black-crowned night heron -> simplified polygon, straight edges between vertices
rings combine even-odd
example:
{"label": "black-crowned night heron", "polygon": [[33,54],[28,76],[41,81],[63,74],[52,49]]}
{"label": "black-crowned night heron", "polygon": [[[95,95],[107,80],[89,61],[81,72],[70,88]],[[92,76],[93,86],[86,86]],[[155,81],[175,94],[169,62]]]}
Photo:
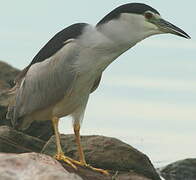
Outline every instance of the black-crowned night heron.
{"label": "black-crowned night heron", "polygon": [[[191,38],[184,31],[168,22],[161,17],[158,11],[148,5],[137,3],[130,3],[121,6],[115,9],[103,18],[95,27],[85,23],[79,23],[71,25],[58,33],[39,51],[30,64],[21,72],[16,81],[16,85],[13,91],[16,95],[15,101],[11,104],[7,115],[11,120],[14,127],[24,130],[34,121],[39,121],[51,119],[53,124],[56,137],[56,141],[57,151],[56,158],[65,161],[73,167],[77,164],[87,166],[80,142],[80,129],[86,106],[90,95],[98,86],[100,82],[102,74],[108,65],[123,53],[135,45],[142,40],[152,35],[158,34],[171,33],[186,38]],[[73,117],[73,127],[78,147],[80,161],[76,161],[64,155],[60,143],[60,138],[58,130],[59,118],[69,115]]]}

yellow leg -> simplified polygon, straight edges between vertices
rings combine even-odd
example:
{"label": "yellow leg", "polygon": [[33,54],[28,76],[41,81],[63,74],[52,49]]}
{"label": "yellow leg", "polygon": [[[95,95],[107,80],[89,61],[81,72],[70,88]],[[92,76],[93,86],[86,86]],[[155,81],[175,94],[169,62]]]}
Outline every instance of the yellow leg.
{"label": "yellow leg", "polygon": [[56,159],[58,160],[62,160],[68,164],[75,169],[77,169],[77,168],[73,163],[74,160],[73,160],[70,158],[64,155],[64,154],[61,147],[60,140],[60,135],[58,131],[58,128],[59,118],[55,117],[53,117],[52,120],[53,125],[55,134],[56,142],[57,152],[55,156]]}
{"label": "yellow leg", "polygon": [[109,174],[106,170],[95,168],[91,166],[86,163],[83,151],[81,144],[80,135],[80,126],[74,126],[74,130],[76,139],[77,147],[78,145],[78,150],[79,154],[80,162],[72,159],[64,155],[64,154],[61,147],[60,139],[60,135],[58,131],[58,128],[59,118],[55,117],[53,117],[52,120],[53,125],[55,134],[56,142],[57,152],[55,156],[56,159],[58,160],[62,160],[75,169],[77,169],[76,165],[84,166],[89,168],[93,170],[104,174],[109,175]]}
{"label": "yellow leg", "polygon": [[81,165],[87,165],[87,163],[86,163],[84,154],[83,149],[81,144],[80,133],[80,125],[74,125],[74,130],[76,142],[78,148],[79,158]]}
{"label": "yellow leg", "polygon": [[76,124],[74,124],[74,130],[76,142],[78,149],[79,156],[80,162],[75,163],[78,164],[78,165],[87,167],[93,170],[104,174],[109,175],[109,173],[105,170],[97,168],[95,168],[87,164],[85,158],[83,150],[81,143],[80,134],[80,125]]}
{"label": "yellow leg", "polygon": [[61,147],[60,140],[60,135],[58,129],[59,118],[55,117],[52,119],[52,121],[54,129],[56,142],[57,150],[57,154],[59,154],[63,152]]}

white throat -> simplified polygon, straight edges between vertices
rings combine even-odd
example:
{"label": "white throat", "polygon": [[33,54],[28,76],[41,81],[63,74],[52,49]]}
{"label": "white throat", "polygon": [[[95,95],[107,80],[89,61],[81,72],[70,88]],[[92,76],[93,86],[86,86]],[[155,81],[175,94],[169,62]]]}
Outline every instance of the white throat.
{"label": "white throat", "polygon": [[83,49],[80,56],[83,60],[78,64],[86,64],[83,66],[79,66],[84,68],[88,71],[90,70],[102,72],[107,66],[119,56],[127,50],[132,47],[139,42],[149,36],[155,34],[155,27],[149,23],[145,23],[143,15],[126,14],[122,14],[118,19],[107,22],[96,27],[90,26],[90,25],[86,27],[79,39],[79,43]]}

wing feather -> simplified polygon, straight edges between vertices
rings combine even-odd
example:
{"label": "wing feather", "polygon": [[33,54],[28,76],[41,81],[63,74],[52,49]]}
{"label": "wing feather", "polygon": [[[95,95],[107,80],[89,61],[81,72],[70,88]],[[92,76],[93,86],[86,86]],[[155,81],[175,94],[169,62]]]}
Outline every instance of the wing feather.
{"label": "wing feather", "polygon": [[72,42],[66,44],[62,49],[50,58],[42,62],[36,63],[31,66],[26,74],[23,79],[19,88],[17,92],[16,99],[16,103],[14,108],[14,112],[12,121],[14,125],[18,118],[54,104],[60,100],[71,90],[76,74],[73,65],[76,59],[78,50],[76,52],[76,43]]}

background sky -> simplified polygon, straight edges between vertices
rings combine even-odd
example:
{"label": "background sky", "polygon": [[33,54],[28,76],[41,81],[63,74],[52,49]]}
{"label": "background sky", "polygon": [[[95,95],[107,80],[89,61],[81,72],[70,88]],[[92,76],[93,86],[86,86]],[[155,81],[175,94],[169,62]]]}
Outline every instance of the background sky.
{"label": "background sky", "polygon": [[[148,155],[155,165],[159,166],[176,160],[185,158],[196,157],[196,143],[195,138],[196,116],[196,28],[195,13],[196,1],[192,0],[187,1],[167,0],[163,1],[153,0],[149,1],[136,1],[145,3],[157,9],[165,19],[180,27],[193,38],[188,40],[172,35],[160,35],[149,38],[140,43],[117,59],[105,72],[100,86],[96,92],[91,95],[86,112],[83,124],[82,134],[96,134],[115,137],[120,139],[130,144],[144,153]],[[123,0],[91,1],[93,0],[78,1],[74,0],[70,1],[59,0],[57,1],[43,0],[25,1],[27,0],[13,1],[9,0],[5,1],[0,0],[1,4],[0,11],[0,59],[7,62],[16,67],[21,69],[28,65],[32,59],[43,45],[56,33],[71,24],[78,22],[87,22],[91,24],[95,24],[106,14],[116,7],[122,4],[132,2],[132,1]],[[66,118],[61,120],[61,133],[73,133],[70,120]]]}

